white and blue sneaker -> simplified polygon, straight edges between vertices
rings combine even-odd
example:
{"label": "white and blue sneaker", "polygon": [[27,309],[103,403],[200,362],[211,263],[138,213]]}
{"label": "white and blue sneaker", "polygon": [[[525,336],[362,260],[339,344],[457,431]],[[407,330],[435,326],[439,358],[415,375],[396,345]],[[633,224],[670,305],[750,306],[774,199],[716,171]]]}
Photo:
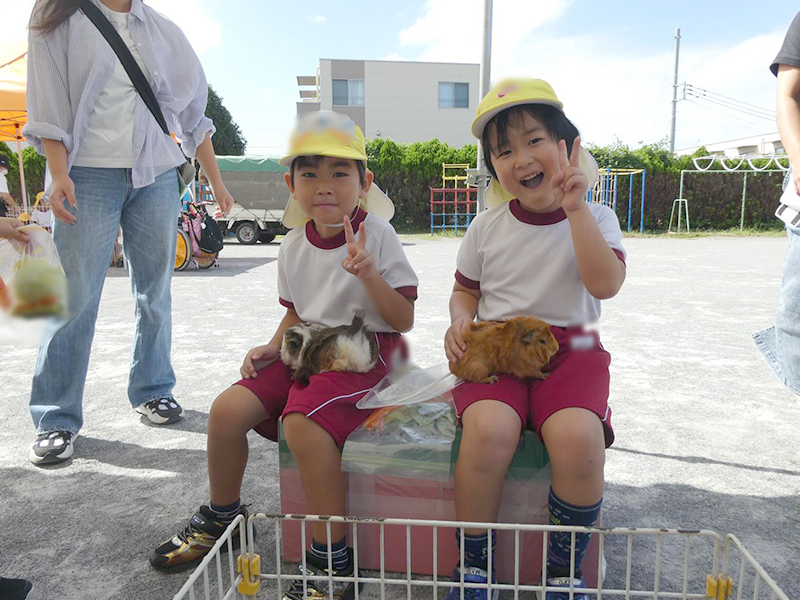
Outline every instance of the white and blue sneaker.
{"label": "white and blue sneaker", "polygon": [[[464,600],[498,600],[499,593],[499,589],[493,588],[491,591],[491,597],[488,596],[488,590],[484,588],[477,588],[465,587],[463,596]],[[464,572],[464,583],[481,583],[486,584],[489,580],[487,571],[477,567],[467,567]],[[446,595],[445,600],[461,600],[461,587],[451,587]],[[452,581],[456,583],[461,583],[461,574],[458,567],[453,571]],[[498,580],[494,572],[492,578],[493,583]]]}
{"label": "white and blue sneaker", "polygon": [[[584,578],[556,577],[551,577],[547,579],[547,588],[555,587],[560,589],[553,590],[549,589],[546,593],[545,600],[589,600],[589,594],[581,590],[587,588]],[[574,591],[570,598],[570,585],[571,583]]]}

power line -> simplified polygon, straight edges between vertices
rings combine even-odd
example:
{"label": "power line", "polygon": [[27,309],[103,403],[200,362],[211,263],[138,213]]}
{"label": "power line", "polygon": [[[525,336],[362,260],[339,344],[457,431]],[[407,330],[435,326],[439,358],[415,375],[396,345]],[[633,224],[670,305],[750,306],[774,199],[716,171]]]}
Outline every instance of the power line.
{"label": "power line", "polygon": [[685,99],[693,105],[713,113],[716,117],[721,117],[730,121],[746,127],[760,133],[763,132],[763,127],[755,123],[746,120],[740,117],[722,112],[714,108],[707,106],[696,100],[689,98]]}
{"label": "power line", "polygon": [[776,116],[775,111],[763,108],[722,95],[687,83],[687,92],[698,97],[704,97],[710,100],[716,100],[721,104],[748,114],[760,116],[774,120]]}
{"label": "power line", "polygon": [[747,115],[748,117],[761,119],[774,122],[776,116],[768,116],[758,113],[747,111],[710,97],[697,95],[688,93],[688,98],[695,98],[707,102]]}

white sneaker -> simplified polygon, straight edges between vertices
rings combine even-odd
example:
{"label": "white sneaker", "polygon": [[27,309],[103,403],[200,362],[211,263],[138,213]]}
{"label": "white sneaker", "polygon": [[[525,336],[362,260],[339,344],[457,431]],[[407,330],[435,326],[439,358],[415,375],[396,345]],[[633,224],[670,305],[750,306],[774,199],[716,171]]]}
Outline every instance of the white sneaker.
{"label": "white sneaker", "polygon": [[73,455],[73,444],[78,434],[73,434],[67,431],[53,431],[38,435],[30,450],[29,459],[34,465],[52,464],[65,461]]}
{"label": "white sneaker", "polygon": [[181,419],[183,415],[183,409],[172,397],[165,397],[148,401],[134,408],[134,410],[138,413],[146,416],[152,423],[161,425],[173,423]]}

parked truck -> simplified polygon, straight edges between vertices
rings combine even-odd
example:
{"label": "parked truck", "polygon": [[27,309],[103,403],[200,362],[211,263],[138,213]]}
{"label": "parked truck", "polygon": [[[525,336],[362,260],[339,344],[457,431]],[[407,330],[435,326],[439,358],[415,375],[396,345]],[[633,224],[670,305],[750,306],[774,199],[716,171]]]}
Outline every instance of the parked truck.
{"label": "parked truck", "polygon": [[[213,215],[225,234],[233,233],[241,244],[269,243],[277,236],[289,232],[282,224],[283,214],[289,195],[284,179],[287,168],[280,165],[277,159],[257,156],[217,156],[217,162],[224,182],[235,201],[227,216],[223,216],[217,206],[208,210]],[[203,202],[214,202],[213,195],[201,176],[199,197]]]}

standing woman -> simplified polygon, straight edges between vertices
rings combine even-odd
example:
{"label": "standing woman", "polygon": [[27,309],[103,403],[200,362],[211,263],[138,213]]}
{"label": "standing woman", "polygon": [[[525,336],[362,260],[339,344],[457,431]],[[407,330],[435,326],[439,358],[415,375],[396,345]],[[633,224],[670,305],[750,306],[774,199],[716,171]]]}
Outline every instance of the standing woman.
{"label": "standing woman", "polygon": [[[73,454],[73,443],[83,423],[82,399],[101,291],[120,225],[137,309],[127,394],[133,408],[156,424],[173,423],[184,413],[171,394],[176,381],[170,360],[171,334],[171,277],[174,261],[180,200],[177,167],[185,161],[178,145],[162,130],[136,90],[112,48],[79,7],[82,0],[37,0],[31,18],[29,35],[26,139],[46,158],[52,177],[49,199],[56,219],[53,234],[68,281],[69,316],[50,322],[41,344],[33,378],[30,409],[38,433],[29,456],[34,464],[61,462]],[[178,138],[186,155],[197,158],[209,179],[220,208],[227,213],[233,201],[220,176],[211,139],[215,127],[204,114],[207,100],[207,83],[200,62],[179,27],[138,0],[87,0],[95,4],[114,26],[151,85],[167,123]]]}

